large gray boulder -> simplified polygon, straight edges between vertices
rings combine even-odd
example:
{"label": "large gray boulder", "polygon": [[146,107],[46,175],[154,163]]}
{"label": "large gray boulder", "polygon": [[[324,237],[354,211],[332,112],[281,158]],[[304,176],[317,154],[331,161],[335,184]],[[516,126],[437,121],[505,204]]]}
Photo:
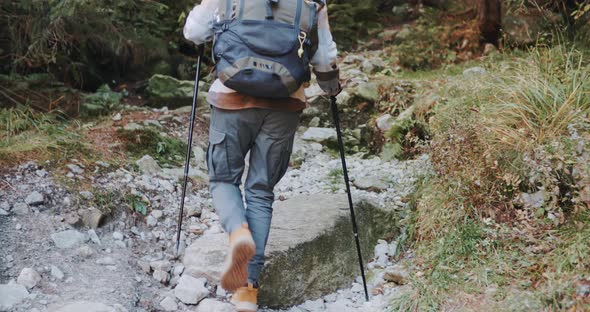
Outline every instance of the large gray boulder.
{"label": "large gray boulder", "polygon": [[[273,222],[267,249],[267,263],[261,277],[260,302],[261,306],[278,307],[285,307],[302,303],[308,299],[315,299],[349,285],[359,273],[358,261],[346,195],[318,194],[302,196],[275,204]],[[357,202],[355,205],[363,255],[367,259],[378,239],[398,232],[395,214],[392,210],[378,208],[366,202]]]}
{"label": "large gray boulder", "polygon": [[[272,227],[266,253],[267,263],[261,278],[259,300],[261,305],[273,308],[283,308],[299,304],[309,299],[317,299],[323,295],[349,285],[359,273],[357,256],[346,195],[318,194],[306,195],[275,203]],[[203,236],[195,241],[186,251],[184,259],[185,273],[197,277],[206,277],[218,284],[228,245],[227,234]],[[394,212],[390,210],[377,208],[363,201],[355,204],[363,253],[367,259],[378,239],[398,232],[397,224]]]}

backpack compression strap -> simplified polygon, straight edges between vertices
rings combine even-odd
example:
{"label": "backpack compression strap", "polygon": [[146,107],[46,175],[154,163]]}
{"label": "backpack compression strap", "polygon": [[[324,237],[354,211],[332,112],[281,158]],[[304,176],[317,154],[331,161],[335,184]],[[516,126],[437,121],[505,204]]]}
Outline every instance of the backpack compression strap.
{"label": "backpack compression strap", "polygon": [[273,20],[274,18],[274,16],[272,10],[272,5],[274,5],[278,4],[279,0],[266,0],[266,20]]}

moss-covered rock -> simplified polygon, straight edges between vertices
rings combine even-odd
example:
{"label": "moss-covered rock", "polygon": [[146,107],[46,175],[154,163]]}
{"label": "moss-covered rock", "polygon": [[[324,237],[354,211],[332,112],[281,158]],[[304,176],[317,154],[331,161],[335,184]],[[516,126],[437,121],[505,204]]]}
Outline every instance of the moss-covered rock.
{"label": "moss-covered rock", "polygon": [[89,117],[93,117],[102,115],[107,114],[112,111],[118,108],[124,95],[114,92],[110,89],[108,85],[103,85],[94,93],[85,96],[81,102],[80,107],[80,112],[82,116]]}
{"label": "moss-covered rock", "polygon": [[[161,107],[166,106],[170,108],[176,108],[191,105],[194,91],[194,82],[192,81],[179,80],[173,77],[164,75],[156,74],[149,79],[147,88],[145,90],[148,97],[148,105],[155,107]],[[202,80],[200,83],[199,98],[199,103],[206,103],[206,91],[208,87]]]}

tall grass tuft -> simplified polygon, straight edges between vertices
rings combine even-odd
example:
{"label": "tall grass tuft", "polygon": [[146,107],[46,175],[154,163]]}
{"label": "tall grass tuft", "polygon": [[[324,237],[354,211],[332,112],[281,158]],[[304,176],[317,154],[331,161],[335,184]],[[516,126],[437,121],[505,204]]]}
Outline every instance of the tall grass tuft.
{"label": "tall grass tuft", "polygon": [[521,150],[548,143],[568,134],[568,126],[581,119],[587,118],[590,111],[590,67],[584,59],[583,55],[574,49],[566,50],[561,46],[551,49],[538,49],[532,52],[533,57],[530,61],[519,65],[515,75],[507,78],[501,86],[508,92],[508,97],[500,101],[499,105],[492,105],[488,110],[488,128],[492,134],[494,143],[505,144],[512,148]]}

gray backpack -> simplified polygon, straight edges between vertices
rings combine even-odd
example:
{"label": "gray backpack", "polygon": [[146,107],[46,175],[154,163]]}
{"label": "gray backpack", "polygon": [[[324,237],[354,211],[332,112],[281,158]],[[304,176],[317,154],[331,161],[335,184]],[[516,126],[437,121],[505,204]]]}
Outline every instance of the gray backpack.
{"label": "gray backpack", "polygon": [[223,0],[214,27],[213,57],[216,63],[216,74],[224,85],[239,92],[252,96],[270,98],[287,98],[305,82],[310,81],[311,75],[309,66],[311,41],[309,35],[318,21],[316,13],[322,4],[315,1],[303,0]]}

